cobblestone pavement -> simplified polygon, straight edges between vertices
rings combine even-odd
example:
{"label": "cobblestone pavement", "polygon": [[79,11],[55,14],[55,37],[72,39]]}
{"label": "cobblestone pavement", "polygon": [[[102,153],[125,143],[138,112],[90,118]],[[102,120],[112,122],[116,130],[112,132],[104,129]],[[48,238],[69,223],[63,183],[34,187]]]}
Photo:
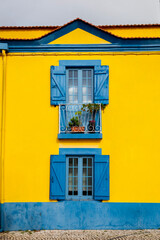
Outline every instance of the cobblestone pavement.
{"label": "cobblestone pavement", "polygon": [[41,231],[16,231],[0,233],[0,240],[52,240],[50,239],[57,240],[85,240],[83,239],[90,240],[160,240],[160,230],[45,230]]}

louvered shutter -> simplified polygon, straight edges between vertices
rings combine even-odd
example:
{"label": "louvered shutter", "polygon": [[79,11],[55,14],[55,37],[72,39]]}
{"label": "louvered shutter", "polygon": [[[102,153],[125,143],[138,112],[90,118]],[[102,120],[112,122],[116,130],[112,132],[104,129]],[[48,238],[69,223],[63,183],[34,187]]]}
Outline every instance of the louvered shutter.
{"label": "louvered shutter", "polygon": [[52,155],[50,161],[50,199],[59,200],[65,200],[65,190],[66,182],[65,184],[66,174],[66,162],[65,155]]}
{"label": "louvered shutter", "polygon": [[94,199],[97,200],[109,200],[109,155],[95,155],[94,168]]}
{"label": "louvered shutter", "polygon": [[57,105],[62,104],[66,102],[66,71],[65,66],[51,66],[51,105]]}
{"label": "louvered shutter", "polygon": [[95,103],[99,103],[108,104],[109,102],[109,85],[108,87],[109,81],[109,68],[110,67],[103,65],[104,66],[96,65],[94,69],[94,101]]}

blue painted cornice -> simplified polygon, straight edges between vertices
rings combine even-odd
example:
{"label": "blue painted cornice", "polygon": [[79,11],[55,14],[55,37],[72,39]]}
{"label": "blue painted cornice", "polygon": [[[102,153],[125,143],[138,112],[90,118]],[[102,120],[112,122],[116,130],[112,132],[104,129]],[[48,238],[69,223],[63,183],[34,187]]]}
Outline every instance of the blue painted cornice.
{"label": "blue painted cornice", "polygon": [[8,50],[8,44],[6,43],[0,43],[0,50]]}

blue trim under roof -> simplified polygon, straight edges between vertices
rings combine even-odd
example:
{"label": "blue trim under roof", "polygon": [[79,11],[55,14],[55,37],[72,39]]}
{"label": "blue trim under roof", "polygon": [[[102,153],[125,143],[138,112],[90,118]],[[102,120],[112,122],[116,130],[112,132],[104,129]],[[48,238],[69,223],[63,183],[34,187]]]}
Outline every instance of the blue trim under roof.
{"label": "blue trim under roof", "polygon": [[[127,52],[132,51],[130,52],[141,51],[160,51],[160,38],[142,38],[126,39],[119,37],[113,35],[100,29],[95,26],[85,22],[79,19],[74,20],[76,21],[71,22],[56,30],[36,40],[0,40],[0,44],[8,44],[9,48],[9,52],[122,52]],[[107,41],[112,44],[53,44],[47,44],[66,34],[76,29],[79,28],[89,33]]]}

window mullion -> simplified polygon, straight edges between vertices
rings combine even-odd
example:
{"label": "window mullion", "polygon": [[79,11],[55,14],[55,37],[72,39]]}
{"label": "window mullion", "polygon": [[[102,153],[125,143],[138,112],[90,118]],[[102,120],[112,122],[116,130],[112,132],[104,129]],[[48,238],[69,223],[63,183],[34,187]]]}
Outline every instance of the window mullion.
{"label": "window mullion", "polygon": [[79,157],[78,162],[78,195],[81,199],[82,197],[82,157]]}
{"label": "window mullion", "polygon": [[82,71],[80,68],[78,71],[78,103],[82,103]]}

